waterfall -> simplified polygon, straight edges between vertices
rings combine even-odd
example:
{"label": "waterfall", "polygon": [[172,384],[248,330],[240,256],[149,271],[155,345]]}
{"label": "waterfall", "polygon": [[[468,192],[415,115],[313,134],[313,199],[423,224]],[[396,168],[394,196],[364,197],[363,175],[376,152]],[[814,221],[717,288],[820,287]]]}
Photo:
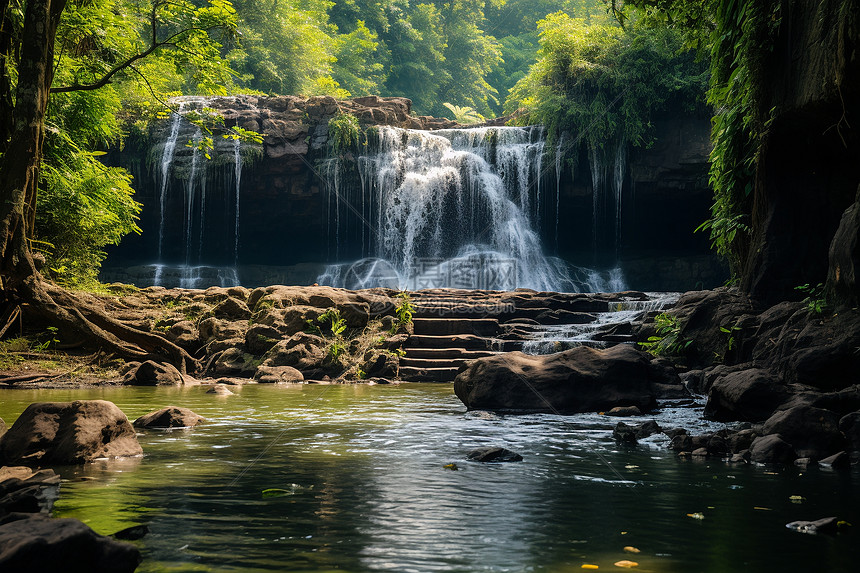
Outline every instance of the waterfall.
{"label": "waterfall", "polygon": [[614,225],[615,233],[614,237],[616,253],[616,261],[620,255],[622,235],[622,209],[623,185],[626,172],[626,142],[624,137],[620,137],[616,152],[613,173],[613,194],[615,205],[615,218]]}
{"label": "waterfall", "polygon": [[[183,97],[173,100],[178,109],[171,116],[162,144],[154,146],[155,172],[159,210],[158,245],[158,263],[152,266],[152,284],[158,286],[178,286],[182,288],[200,288],[213,285],[232,286],[240,284],[236,268],[239,260],[240,234],[240,206],[244,148],[239,140],[216,140],[211,160],[199,147],[203,137],[202,130],[191,123],[182,121],[183,113],[193,108],[207,106],[208,99],[200,97]],[[214,209],[208,196],[209,192],[216,193],[226,201],[224,209]],[[207,228],[218,231],[210,235],[217,246],[207,245]],[[176,235],[169,233],[169,229],[177,229]],[[182,195],[174,195],[174,190],[179,191]],[[180,146],[180,141],[188,143]]]}
{"label": "waterfall", "polygon": [[173,113],[170,131],[163,148],[160,167],[160,191],[159,195],[160,215],[158,253],[159,261],[163,255],[164,234],[165,226],[167,194],[170,179],[169,177],[176,149],[177,140],[178,140],[184,103],[178,103],[179,107],[178,111]]}
{"label": "waterfall", "polygon": [[[199,144],[202,137],[202,131],[198,129],[192,141],[193,148],[190,175],[186,185],[186,206],[185,229],[185,241],[186,265],[190,265],[191,254],[192,250],[192,241],[194,222],[195,207],[194,203],[195,187],[198,177],[200,158]],[[201,237],[202,235],[202,216],[201,218]]]}
{"label": "waterfall", "polygon": [[599,245],[599,231],[602,219],[604,191],[603,186],[604,175],[603,154],[602,149],[593,144],[589,145],[589,157],[591,165],[592,187],[592,241],[595,252]]}
{"label": "waterfall", "polygon": [[234,235],[235,239],[234,248],[234,257],[233,262],[234,266],[238,265],[239,246],[240,238],[240,192],[242,172],[242,161],[240,141],[237,138],[234,142],[234,162],[235,184],[235,226]]}
{"label": "waterfall", "polygon": [[[559,247],[559,229],[560,209],[561,183],[563,171],[563,157],[565,140],[567,136],[567,132],[562,132],[555,150],[555,166],[556,186],[555,219],[555,246],[557,252]],[[571,166],[571,179],[573,179],[573,169]]]}
{"label": "waterfall", "polygon": [[[330,240],[335,242],[337,262],[318,278],[319,283],[352,288],[395,284],[402,288],[452,287],[473,288],[507,288],[526,287],[541,290],[578,290],[587,286],[573,281],[565,264],[544,254],[540,239],[542,201],[540,183],[544,149],[543,127],[493,127],[426,132],[379,126],[367,152],[351,162],[358,173],[354,185],[349,184],[344,158],[327,159],[322,170],[328,195],[326,206]],[[359,260],[355,263],[341,263],[342,256]]]}
{"label": "waterfall", "polygon": [[627,144],[624,137],[620,137],[614,150],[609,151],[612,155],[607,159],[607,152],[593,143],[589,145],[589,156],[593,189],[592,239],[595,255],[602,247],[611,248],[617,263],[619,259],[622,237],[622,215],[623,193],[627,165]]}

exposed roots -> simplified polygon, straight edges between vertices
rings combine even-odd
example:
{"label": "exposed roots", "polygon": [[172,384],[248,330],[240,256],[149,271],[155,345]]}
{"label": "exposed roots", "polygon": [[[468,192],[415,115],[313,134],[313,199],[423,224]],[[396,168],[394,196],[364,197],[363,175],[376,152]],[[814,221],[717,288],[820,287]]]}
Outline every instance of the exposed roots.
{"label": "exposed roots", "polygon": [[128,360],[143,361],[150,360],[172,363],[183,374],[193,373],[199,367],[198,362],[182,348],[159,335],[133,328],[107,315],[105,311],[81,296],[45,281],[37,273],[28,277],[18,284],[16,290],[20,302],[27,305],[27,312],[40,317],[46,322],[83,337],[86,345]]}

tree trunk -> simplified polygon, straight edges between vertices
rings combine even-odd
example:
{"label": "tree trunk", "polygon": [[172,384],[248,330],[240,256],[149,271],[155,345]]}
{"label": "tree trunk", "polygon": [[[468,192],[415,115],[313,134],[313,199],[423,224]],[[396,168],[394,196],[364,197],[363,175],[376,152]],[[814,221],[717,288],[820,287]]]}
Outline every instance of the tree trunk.
{"label": "tree trunk", "polygon": [[66,331],[72,331],[106,350],[127,358],[142,360],[153,359],[171,361],[185,374],[187,367],[195,367],[197,362],[183,350],[158,335],[133,329],[112,318],[75,295],[45,282],[35,267],[28,242],[34,217],[44,137],[44,123],[53,75],[53,49],[59,22],[67,0],[29,0],[26,7],[21,44],[15,105],[12,115],[11,134],[6,151],[0,162],[0,286],[5,305],[26,304],[29,312],[56,324]]}

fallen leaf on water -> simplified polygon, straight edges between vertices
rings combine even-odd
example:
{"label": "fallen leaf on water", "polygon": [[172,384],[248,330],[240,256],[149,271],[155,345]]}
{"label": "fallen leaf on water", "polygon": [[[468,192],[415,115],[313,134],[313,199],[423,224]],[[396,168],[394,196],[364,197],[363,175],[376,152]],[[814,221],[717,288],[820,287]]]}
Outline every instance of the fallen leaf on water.
{"label": "fallen leaf on water", "polygon": [[806,499],[805,497],[797,495],[793,495],[789,497],[789,498],[792,503],[794,503],[798,504],[802,503],[807,500]]}
{"label": "fallen leaf on water", "polygon": [[580,567],[583,569],[594,570],[599,569],[599,567],[598,565],[590,564],[584,564]]}
{"label": "fallen leaf on water", "polygon": [[640,466],[634,465],[624,465],[625,469],[636,469]]}
{"label": "fallen leaf on water", "polygon": [[618,567],[627,568],[633,568],[638,566],[638,563],[636,562],[631,561],[627,560],[623,560],[616,562],[614,565]]}
{"label": "fallen leaf on water", "polygon": [[694,519],[701,520],[705,519],[705,517],[702,513],[698,512],[694,513],[686,514],[687,516],[692,518]]}
{"label": "fallen leaf on water", "polygon": [[637,554],[641,552],[638,548],[631,546],[625,546],[623,549],[625,552]]}
{"label": "fallen leaf on water", "polygon": [[442,468],[454,471],[458,471],[458,466],[454,463],[450,463],[445,465]]}
{"label": "fallen leaf on water", "polygon": [[764,511],[772,511],[772,509],[770,508],[756,506],[756,507],[752,508],[755,510]]}
{"label": "fallen leaf on water", "polygon": [[625,531],[623,531],[622,530],[621,535],[625,535],[629,532]]}

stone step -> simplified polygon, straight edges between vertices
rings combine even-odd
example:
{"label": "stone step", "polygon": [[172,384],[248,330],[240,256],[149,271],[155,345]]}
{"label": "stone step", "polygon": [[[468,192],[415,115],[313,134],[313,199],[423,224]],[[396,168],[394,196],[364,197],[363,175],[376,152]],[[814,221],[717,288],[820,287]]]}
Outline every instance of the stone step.
{"label": "stone step", "polygon": [[484,318],[476,319],[426,318],[413,319],[414,329],[414,333],[418,335],[443,335],[472,334],[482,336],[493,336],[500,332],[500,326],[497,319]]}
{"label": "stone step", "polygon": [[425,369],[454,368],[459,368],[474,359],[457,358],[447,359],[443,359],[413,358],[405,357],[400,359],[400,367],[411,367]]}
{"label": "stone step", "polygon": [[449,335],[445,336],[433,335],[416,335],[411,335],[405,344],[405,348],[407,352],[414,348],[421,348],[446,349],[455,348],[471,350],[500,350],[493,347],[494,343],[494,339],[481,337],[470,334]]}
{"label": "stone step", "polygon": [[406,358],[439,359],[472,359],[493,356],[499,353],[487,350],[467,350],[463,348],[417,348],[405,347]]}
{"label": "stone step", "polygon": [[459,367],[435,368],[419,368],[402,366],[399,370],[400,379],[409,382],[452,382],[460,369]]}

